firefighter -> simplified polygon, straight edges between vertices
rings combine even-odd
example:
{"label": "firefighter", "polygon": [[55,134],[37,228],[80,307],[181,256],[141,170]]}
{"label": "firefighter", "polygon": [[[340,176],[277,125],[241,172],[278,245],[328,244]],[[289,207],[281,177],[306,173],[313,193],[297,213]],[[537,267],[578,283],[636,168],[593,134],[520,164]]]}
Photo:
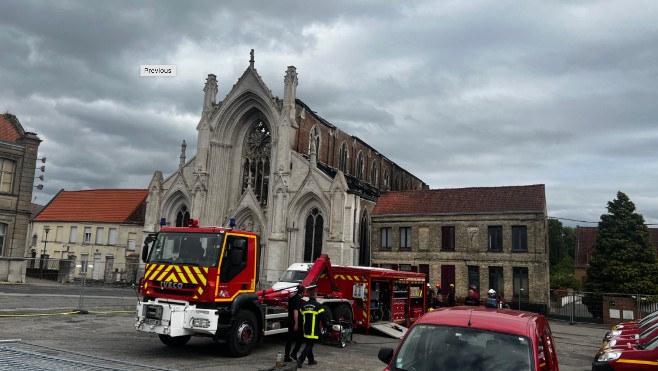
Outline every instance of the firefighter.
{"label": "firefighter", "polygon": [[321,326],[326,329],[328,326],[324,310],[321,305],[317,300],[317,294],[314,288],[309,292],[309,301],[301,305],[300,313],[302,314],[303,322],[302,330],[305,340],[305,346],[298,359],[297,367],[301,369],[304,361],[308,356],[308,365],[313,365],[317,364],[313,352],[314,343],[320,339]]}
{"label": "firefighter", "polygon": [[454,307],[456,303],[455,298],[455,285],[451,283],[449,286],[449,290],[447,295],[448,302],[448,306],[450,307]]}
{"label": "firefighter", "polygon": [[[300,325],[302,318],[299,312],[303,300],[302,298],[305,291],[305,287],[299,284],[295,293],[288,301],[288,335],[285,346],[285,355],[284,362],[288,362],[297,361],[297,354],[304,341],[303,333],[300,330]],[[290,353],[293,341],[296,344]]]}
{"label": "firefighter", "polygon": [[469,289],[469,293],[467,297],[466,297],[464,301],[464,305],[469,306],[479,306],[480,303],[479,298],[476,297],[473,289]]}
{"label": "firefighter", "polygon": [[488,289],[488,296],[486,300],[485,301],[485,307],[490,308],[497,308],[499,307],[499,303],[498,299],[496,295],[496,291],[492,289]]}
{"label": "firefighter", "polygon": [[473,290],[474,294],[474,296],[478,301],[479,303],[480,298],[478,290],[476,284],[472,283],[474,284],[471,284],[470,289]]}
{"label": "firefighter", "polygon": [[433,299],[435,294],[430,284],[428,283],[426,283],[426,305],[428,309],[432,307]]}

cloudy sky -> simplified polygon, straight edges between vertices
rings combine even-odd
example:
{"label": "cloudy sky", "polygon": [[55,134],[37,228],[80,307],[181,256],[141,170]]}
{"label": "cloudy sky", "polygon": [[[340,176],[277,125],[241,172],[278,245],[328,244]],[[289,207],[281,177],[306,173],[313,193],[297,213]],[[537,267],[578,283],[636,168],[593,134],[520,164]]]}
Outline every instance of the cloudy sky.
{"label": "cloudy sky", "polygon": [[[362,139],[434,188],[546,184],[549,216],[562,218],[566,225],[593,225],[566,219],[596,222],[619,190],[627,194],[648,223],[658,222],[658,1],[385,1],[378,0],[320,1],[51,1],[0,1],[0,110],[16,114],[26,130],[36,132],[41,139],[40,156],[47,156],[44,190],[35,192],[36,203],[45,204],[61,189],[146,188],[156,169],[168,176],[176,169],[182,140],[188,142],[188,156],[194,154],[206,74],[215,73],[219,81],[218,100],[222,100],[248,65],[250,49],[255,49],[256,68],[274,95],[283,96],[283,78],[287,66],[295,65],[299,76],[298,97],[333,124]],[[141,64],[172,64],[177,66],[177,77],[139,77]]]}

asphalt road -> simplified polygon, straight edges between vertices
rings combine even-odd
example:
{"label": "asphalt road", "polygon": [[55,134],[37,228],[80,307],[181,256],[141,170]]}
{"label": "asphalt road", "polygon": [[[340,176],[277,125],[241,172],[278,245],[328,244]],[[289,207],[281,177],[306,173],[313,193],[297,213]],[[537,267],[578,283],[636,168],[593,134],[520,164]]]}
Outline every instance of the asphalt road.
{"label": "asphalt road", "polygon": [[[112,369],[241,370],[259,370],[273,368],[278,351],[283,351],[285,340],[283,335],[268,337],[249,357],[233,358],[229,356],[224,344],[201,338],[193,338],[184,348],[172,348],[162,345],[157,336],[135,331],[134,311],[137,296],[131,288],[87,286],[84,290],[84,301],[80,300],[82,289],[79,285],[60,285],[44,282],[32,281],[25,284],[0,284],[0,364],[9,353],[15,362],[31,362],[36,357],[44,357],[44,369],[59,369],[59,359],[80,358],[91,364],[106,365]],[[303,368],[315,370],[381,370],[384,364],[376,358],[380,347],[396,347],[398,340],[382,336],[356,333],[353,342],[343,349],[334,346],[318,345],[314,348],[319,365]],[[572,325],[558,321],[550,321],[562,371],[590,370],[593,357],[608,326],[582,324]],[[79,309],[87,310],[89,314],[77,314]],[[20,355],[31,355],[24,359]]]}

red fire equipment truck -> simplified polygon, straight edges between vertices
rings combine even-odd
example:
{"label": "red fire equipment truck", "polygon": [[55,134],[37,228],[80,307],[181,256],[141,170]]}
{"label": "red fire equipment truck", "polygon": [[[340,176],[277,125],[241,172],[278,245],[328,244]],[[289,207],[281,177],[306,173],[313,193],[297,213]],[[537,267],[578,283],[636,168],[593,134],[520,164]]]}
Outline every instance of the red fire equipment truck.
{"label": "red fire equipment truck", "polygon": [[[248,355],[256,344],[266,335],[287,332],[287,302],[294,289],[278,290],[271,289],[256,291],[259,261],[257,235],[253,232],[221,227],[198,227],[198,220],[191,220],[189,227],[166,227],[146,238],[141,259],[146,263],[144,275],[140,282],[141,301],[137,304],[137,330],[157,334],[162,342],[169,346],[183,346],[194,336],[205,336],[217,341],[225,341],[231,354],[237,357]],[[376,322],[389,321],[404,325],[414,321],[425,311],[425,274],[366,267],[332,267],[327,255],[323,254],[315,261],[301,285],[307,287],[316,287],[318,299],[331,319],[351,324],[355,328],[367,328]]]}

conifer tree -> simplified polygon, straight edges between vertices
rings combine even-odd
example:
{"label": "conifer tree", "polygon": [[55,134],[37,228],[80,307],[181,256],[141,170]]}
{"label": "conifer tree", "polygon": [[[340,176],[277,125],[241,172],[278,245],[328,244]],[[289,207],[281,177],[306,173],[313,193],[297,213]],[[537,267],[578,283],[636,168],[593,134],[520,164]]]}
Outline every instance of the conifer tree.
{"label": "conifer tree", "polygon": [[635,212],[635,205],[624,192],[619,191],[615,200],[608,202],[608,213],[602,215],[598,227],[596,243],[587,272],[586,290],[601,293],[625,293],[654,294],[658,293],[658,266],[656,258],[656,247],[651,244],[648,227],[644,223],[644,219],[642,215]]}

